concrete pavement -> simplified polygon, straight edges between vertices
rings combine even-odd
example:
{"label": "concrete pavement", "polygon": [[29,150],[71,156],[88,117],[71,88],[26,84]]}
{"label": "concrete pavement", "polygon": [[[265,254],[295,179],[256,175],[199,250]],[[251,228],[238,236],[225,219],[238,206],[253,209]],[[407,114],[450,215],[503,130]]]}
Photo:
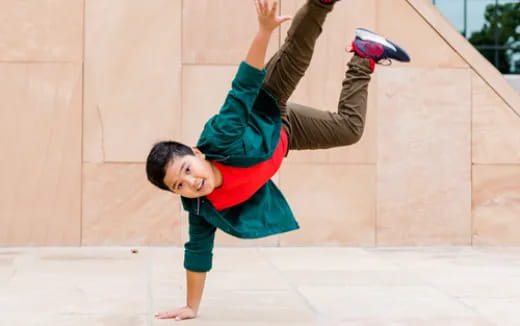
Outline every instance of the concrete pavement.
{"label": "concrete pavement", "polygon": [[[197,320],[182,321],[180,325],[251,326],[357,325],[362,326],[391,325],[500,325],[509,326],[520,325],[520,248],[435,247],[431,248],[355,248],[333,247],[263,248],[215,248],[214,267],[208,276],[203,302]],[[111,247],[91,248],[0,248],[0,325],[75,325],[170,325],[180,323],[169,320],[153,319],[154,312],[173,309],[184,304],[185,289],[182,248],[138,248],[138,253],[132,253],[131,248]]]}

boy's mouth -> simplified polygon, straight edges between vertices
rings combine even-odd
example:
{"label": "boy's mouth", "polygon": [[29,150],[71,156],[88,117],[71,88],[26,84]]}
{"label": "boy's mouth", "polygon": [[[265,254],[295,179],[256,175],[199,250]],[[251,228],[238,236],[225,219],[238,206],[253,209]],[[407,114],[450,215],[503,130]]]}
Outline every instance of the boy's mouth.
{"label": "boy's mouth", "polygon": [[205,183],[205,182],[203,179],[200,183],[199,188],[198,186],[197,191],[200,191],[203,187]]}

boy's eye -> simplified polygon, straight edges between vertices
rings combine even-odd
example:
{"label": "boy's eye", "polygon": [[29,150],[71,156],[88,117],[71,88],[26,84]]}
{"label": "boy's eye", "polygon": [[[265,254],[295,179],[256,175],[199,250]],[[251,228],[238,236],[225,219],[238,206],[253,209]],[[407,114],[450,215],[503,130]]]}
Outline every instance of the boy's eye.
{"label": "boy's eye", "polygon": [[177,188],[178,190],[182,188],[182,183],[179,183],[177,186]]}
{"label": "boy's eye", "polygon": [[187,172],[185,173],[189,173],[190,171],[190,167],[187,167],[185,171]]}

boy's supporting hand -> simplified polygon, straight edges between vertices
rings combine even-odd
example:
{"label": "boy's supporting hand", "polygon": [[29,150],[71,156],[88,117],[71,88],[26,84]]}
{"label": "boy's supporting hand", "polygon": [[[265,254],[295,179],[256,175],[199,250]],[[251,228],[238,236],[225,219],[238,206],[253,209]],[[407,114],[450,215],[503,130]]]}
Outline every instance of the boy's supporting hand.
{"label": "boy's supporting hand", "polygon": [[280,24],[291,19],[291,16],[277,16],[277,8],[278,4],[277,1],[274,1],[270,9],[269,6],[269,0],[255,0],[255,2],[258,18],[259,26],[260,30],[264,30],[270,32],[277,28]]}
{"label": "boy's supporting hand", "polygon": [[162,312],[155,314],[155,317],[159,319],[172,319],[179,320],[196,318],[202,296],[205,281],[206,277],[206,272],[195,272],[187,270],[186,272],[187,284],[187,305],[173,311]]}
{"label": "boy's supporting hand", "polygon": [[191,319],[196,317],[196,314],[194,310],[190,307],[189,306],[185,306],[170,312],[162,312],[155,314],[155,317],[159,319],[173,319],[178,320]]}

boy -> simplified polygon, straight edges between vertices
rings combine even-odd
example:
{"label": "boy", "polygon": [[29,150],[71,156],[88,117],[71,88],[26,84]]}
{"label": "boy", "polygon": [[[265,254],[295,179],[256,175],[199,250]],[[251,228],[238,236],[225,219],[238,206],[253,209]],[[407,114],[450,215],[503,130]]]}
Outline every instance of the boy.
{"label": "boy", "polygon": [[367,88],[375,64],[384,59],[410,60],[405,51],[395,44],[367,30],[358,29],[351,50],[354,54],[346,71],[337,114],[287,102],[310,62],[316,40],[322,31],[321,26],[337,0],[308,0],[295,16],[284,44],[263,69],[267,46],[272,33],[282,23],[292,18],[276,16],[277,2],[270,6],[268,0],[255,0],[259,27],[245,60],[240,65],[230,91],[220,111],[206,123],[196,147],[192,148],[176,142],[160,142],[153,147],[147,159],[147,175],[149,180],[159,188],[179,194],[185,210],[189,212],[189,240],[185,245],[184,265],[187,271],[187,305],[174,311],[159,313],[156,318],[193,319],[197,314],[202,295],[206,274],[211,268],[214,236],[216,228],[239,238],[258,238],[298,229],[298,225],[284,197],[270,179],[276,173],[289,150],[328,148],[353,144],[359,140],[363,131],[366,112]]}

